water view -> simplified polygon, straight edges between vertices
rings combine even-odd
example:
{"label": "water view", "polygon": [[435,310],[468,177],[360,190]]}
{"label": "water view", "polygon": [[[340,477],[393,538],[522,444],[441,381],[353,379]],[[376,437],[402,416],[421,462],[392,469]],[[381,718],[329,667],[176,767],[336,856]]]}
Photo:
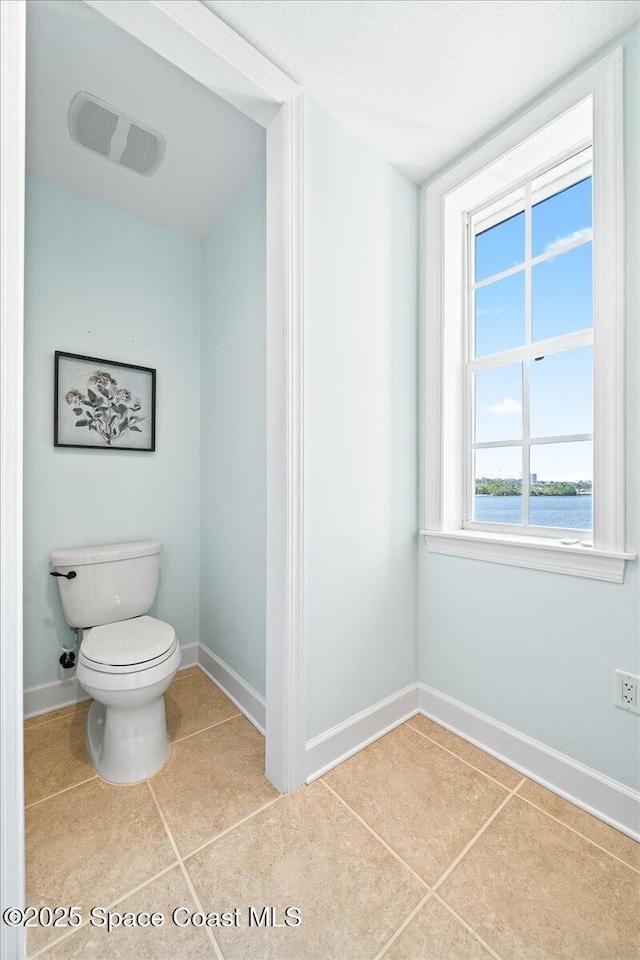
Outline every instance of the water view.
{"label": "water view", "polygon": [[[530,500],[530,521],[533,525],[565,528],[592,529],[592,494],[587,494],[576,495],[532,496]],[[475,519],[482,522],[503,523],[522,523],[522,497],[518,495],[491,495],[475,494]]]}

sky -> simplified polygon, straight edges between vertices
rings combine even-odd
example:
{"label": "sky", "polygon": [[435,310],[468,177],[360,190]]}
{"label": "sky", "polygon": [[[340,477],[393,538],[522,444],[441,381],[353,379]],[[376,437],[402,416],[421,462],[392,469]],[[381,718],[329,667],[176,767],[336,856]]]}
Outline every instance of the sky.
{"label": "sky", "polygon": [[[532,322],[534,342],[592,327],[592,242],[588,242],[562,253],[563,244],[592,236],[591,178],[586,179],[532,207],[532,256],[559,250],[557,255],[532,267]],[[592,432],[592,346],[587,346],[528,361],[530,381],[530,425],[532,437]],[[478,289],[475,296],[476,357],[483,357],[525,344],[525,296],[524,269]],[[518,362],[476,373],[476,442],[522,438],[522,365]],[[525,246],[525,213],[520,213],[476,236],[476,283],[523,262]],[[531,469],[542,480],[589,480],[592,475],[592,443],[586,441],[532,446]],[[520,447],[507,447],[500,450],[486,450],[477,461],[476,476],[522,476]]]}

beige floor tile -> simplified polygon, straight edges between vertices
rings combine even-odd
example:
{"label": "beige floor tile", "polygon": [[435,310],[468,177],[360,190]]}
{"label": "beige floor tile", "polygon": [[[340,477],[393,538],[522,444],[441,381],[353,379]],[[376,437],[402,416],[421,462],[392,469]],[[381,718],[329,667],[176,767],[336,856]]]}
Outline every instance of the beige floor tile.
{"label": "beige floor tile", "polygon": [[640,955],[640,926],[637,921],[640,898],[640,875],[518,798],[513,797],[442,885],[439,893],[497,953],[508,960],[545,960],[552,957],[567,960],[637,960]]}
{"label": "beige floor tile", "polygon": [[640,870],[640,844],[613,828],[533,781],[528,780],[519,788],[518,793],[545,811],[549,813],[636,868]]}
{"label": "beige floor tile", "polygon": [[195,733],[239,713],[238,708],[198,669],[191,675],[174,680],[165,696],[165,705],[169,737],[173,741]]}
{"label": "beige floor tile", "polygon": [[238,716],[222,724],[174,744],[169,762],[150,782],[181,853],[185,855],[278,796],[278,792],[264,775],[264,739],[244,717]]}
{"label": "beige floor tile", "polygon": [[401,934],[384,954],[384,960],[489,960],[491,955],[474,935],[467,930],[442,904],[431,897]]}
{"label": "beige floor tile", "polygon": [[[70,937],[53,946],[42,955],[42,960],[206,960],[215,956],[213,947],[205,929],[191,926],[181,927],[174,924],[171,919],[174,908],[186,906],[192,914],[196,907],[180,868],[175,867],[139,891],[117,904],[113,910],[121,914],[147,912],[164,914],[164,924],[159,927],[151,926],[134,928],[121,926],[109,933],[104,927],[95,927],[88,924]],[[186,915],[181,911],[180,918]]]}
{"label": "beige floor tile", "polygon": [[[147,784],[117,787],[96,779],[26,810],[27,904],[40,906],[79,905],[84,911],[95,905],[107,905],[153,876],[176,859]],[[53,940],[59,931],[43,928],[30,931],[29,952]]]}
{"label": "beige floor tile", "polygon": [[401,726],[326,775],[323,779],[428,883],[434,883],[507,796],[507,791],[406,726]]}
{"label": "beige floor tile", "polygon": [[[226,960],[281,958],[312,960],[354,960],[373,957],[424,895],[424,888],[319,781],[282,799],[185,862],[201,901],[221,910],[242,906],[242,929],[217,930],[216,936]],[[296,907],[301,911],[302,923],[297,927],[271,928],[248,928],[247,907],[273,906],[281,923],[286,907]]]}
{"label": "beige floor tile", "polygon": [[422,715],[418,715],[410,720],[408,724],[430,738],[510,789],[514,788],[522,779],[522,775],[513,769],[439,725]]}
{"label": "beige floor tile", "polygon": [[47,723],[26,727],[24,735],[25,804],[34,803],[96,775],[85,747],[85,726],[87,711],[77,709]]}
{"label": "beige floor tile", "polygon": [[87,700],[80,703],[74,704],[46,713],[31,718],[24,721],[25,729],[54,720],[69,716],[78,712],[85,712],[89,707],[92,701]]}

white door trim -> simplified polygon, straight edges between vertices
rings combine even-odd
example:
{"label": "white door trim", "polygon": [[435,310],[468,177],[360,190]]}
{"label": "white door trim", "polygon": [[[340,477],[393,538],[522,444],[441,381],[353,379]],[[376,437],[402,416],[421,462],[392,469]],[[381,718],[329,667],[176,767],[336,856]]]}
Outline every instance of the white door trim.
{"label": "white door trim", "polygon": [[302,355],[303,299],[302,291],[303,119],[301,92],[298,85],[196,0],[84,0],[87,4],[264,126],[267,138],[267,534],[266,639],[267,665],[266,774],[278,789],[286,793],[304,783],[302,632],[303,443],[303,359]]}
{"label": "white door trim", "polygon": [[[303,115],[300,89],[295,83],[196,0],[122,0],[118,3],[85,0],[88,4],[261,124],[267,131],[267,718],[266,768],[269,777],[281,792],[293,790],[304,782],[302,628],[303,447],[302,282]],[[2,456],[0,515],[2,588],[0,594],[0,758],[1,788],[0,845],[3,853],[1,873],[2,905],[24,905],[23,759],[22,747],[22,407],[23,309],[25,0],[5,0],[0,5],[2,33],[2,65],[0,94],[2,149],[0,269],[2,278],[0,360],[0,444]],[[24,939],[19,928],[0,925],[0,957],[19,960],[24,954]]]}
{"label": "white door trim", "polygon": [[[0,902],[3,907],[24,905],[24,830],[22,700],[22,463],[24,208],[25,74],[25,0],[10,0],[0,4],[0,378],[0,846],[2,853],[0,869]],[[0,923],[0,956],[9,960],[23,955],[25,944],[24,930]]]}
{"label": "white door trim", "polygon": [[286,101],[268,128],[267,133],[267,465],[267,581],[266,606],[267,653],[266,676],[266,775],[281,792],[289,792],[304,784],[303,644],[302,637],[303,569],[303,127],[302,98]]}

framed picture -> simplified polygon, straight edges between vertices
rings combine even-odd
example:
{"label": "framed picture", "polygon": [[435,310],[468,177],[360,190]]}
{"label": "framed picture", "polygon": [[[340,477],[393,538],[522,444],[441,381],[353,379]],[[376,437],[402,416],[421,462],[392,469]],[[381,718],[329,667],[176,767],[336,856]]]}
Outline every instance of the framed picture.
{"label": "framed picture", "polygon": [[54,430],[54,445],[58,447],[76,447],[111,450],[155,451],[156,369],[57,351],[55,351]]}

